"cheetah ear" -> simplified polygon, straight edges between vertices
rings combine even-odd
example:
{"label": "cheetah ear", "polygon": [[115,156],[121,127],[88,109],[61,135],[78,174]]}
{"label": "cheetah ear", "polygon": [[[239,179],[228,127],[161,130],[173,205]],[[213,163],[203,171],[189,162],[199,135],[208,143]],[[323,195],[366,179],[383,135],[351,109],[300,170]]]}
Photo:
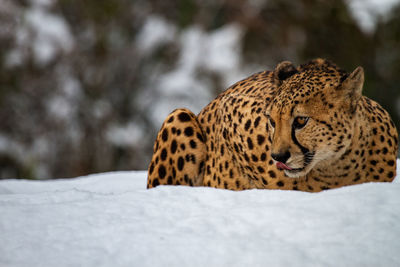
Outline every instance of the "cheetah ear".
{"label": "cheetah ear", "polygon": [[345,97],[350,100],[350,103],[353,111],[355,111],[357,104],[362,95],[362,90],[364,82],[364,72],[363,67],[359,66],[344,80],[339,89],[345,93]]}
{"label": "cheetah ear", "polygon": [[277,65],[274,71],[274,80],[277,85],[280,85],[284,80],[297,73],[298,73],[298,71],[290,61],[283,61]]}

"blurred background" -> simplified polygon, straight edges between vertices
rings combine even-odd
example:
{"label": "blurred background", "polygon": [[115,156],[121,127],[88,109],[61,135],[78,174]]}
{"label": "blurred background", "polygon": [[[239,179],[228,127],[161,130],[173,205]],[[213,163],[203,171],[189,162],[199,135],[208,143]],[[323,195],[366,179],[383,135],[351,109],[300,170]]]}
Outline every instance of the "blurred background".
{"label": "blurred background", "polygon": [[0,0],[0,178],[48,179],[74,177],[91,173],[120,170],[147,170],[156,134],[167,114],[177,107],[186,107],[197,113],[220,92],[233,83],[255,72],[273,68],[281,60],[289,60],[297,65],[316,57],[328,58],[349,72],[361,64],[366,72],[364,94],[376,100],[389,112],[400,129],[400,0],[303,0],[299,1],[283,0],[178,0],[174,1],[156,0]]}

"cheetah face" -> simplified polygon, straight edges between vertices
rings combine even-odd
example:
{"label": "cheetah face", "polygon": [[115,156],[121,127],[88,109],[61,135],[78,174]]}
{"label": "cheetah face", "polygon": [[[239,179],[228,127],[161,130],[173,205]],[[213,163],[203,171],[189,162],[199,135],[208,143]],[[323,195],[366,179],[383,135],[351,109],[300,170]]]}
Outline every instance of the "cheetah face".
{"label": "cheetah face", "polygon": [[350,139],[344,139],[341,134],[339,137],[334,131],[332,126],[325,120],[329,112],[318,114],[314,112],[306,105],[296,105],[283,109],[272,108],[268,115],[269,120],[270,138],[272,140],[271,155],[275,162],[278,168],[283,169],[286,175],[293,178],[305,175],[320,162],[331,158],[340,152],[344,152],[346,147],[350,144]]}
{"label": "cheetah face", "polygon": [[275,98],[267,107],[268,131],[271,142],[271,156],[279,169],[283,169],[287,176],[295,178],[304,176],[314,168],[325,166],[334,160],[339,159],[350,145],[354,129],[355,107],[359,98],[354,94],[352,95],[348,92],[353,92],[355,87],[354,83],[346,82],[349,79],[354,79],[353,74],[344,82],[328,83],[310,81],[297,74],[282,84]]}

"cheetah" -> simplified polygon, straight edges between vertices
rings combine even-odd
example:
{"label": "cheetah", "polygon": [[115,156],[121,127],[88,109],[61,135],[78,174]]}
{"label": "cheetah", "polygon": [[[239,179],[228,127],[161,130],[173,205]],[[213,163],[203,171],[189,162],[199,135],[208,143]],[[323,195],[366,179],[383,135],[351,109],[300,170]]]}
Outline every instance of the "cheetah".
{"label": "cheetah", "polygon": [[364,69],[358,66],[352,73],[347,73],[328,60],[316,59],[297,67],[288,61],[280,62],[273,71],[260,72],[234,84],[208,104],[197,116],[187,109],[176,109],[166,118],[156,138],[153,154],[148,170],[147,189],[162,185],[176,185],[203,186],[235,190],[258,189],[276,189],[314,192],[368,182],[391,182],[396,174],[396,161],[398,145],[398,134],[394,124],[389,115],[378,103],[362,95],[364,79]]}

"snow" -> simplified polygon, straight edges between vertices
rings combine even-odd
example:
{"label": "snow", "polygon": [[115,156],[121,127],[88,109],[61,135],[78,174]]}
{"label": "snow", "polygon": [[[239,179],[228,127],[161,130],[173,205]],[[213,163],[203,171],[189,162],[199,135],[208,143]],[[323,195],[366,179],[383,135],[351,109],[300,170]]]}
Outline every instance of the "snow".
{"label": "snow", "polygon": [[398,224],[400,217],[399,177],[392,183],[374,183],[351,186],[319,193],[271,190],[251,190],[238,192],[209,188],[198,188],[170,186],[161,186],[150,190],[146,189],[146,171],[130,171],[99,174],[72,179],[44,181],[8,180],[0,181],[0,238],[3,244],[0,248],[0,266],[210,266],[400,266],[400,228]]}
{"label": "snow", "polygon": [[109,142],[116,146],[123,147],[133,147],[146,137],[143,128],[139,127],[137,123],[130,122],[126,125],[110,125],[106,132],[106,137]]}
{"label": "snow", "polygon": [[172,42],[174,40],[177,30],[175,26],[164,19],[156,15],[151,15],[146,18],[146,20],[144,24],[136,39],[138,47],[143,53],[148,54],[161,46],[166,43]]}
{"label": "snow", "polygon": [[151,15],[141,29],[137,42],[139,49],[146,54],[165,44],[174,43],[180,47],[176,62],[158,74],[157,66],[151,69],[155,79],[149,78],[150,82],[145,87],[138,96],[137,105],[144,110],[150,105],[154,108],[147,112],[155,125],[161,125],[166,116],[177,107],[184,107],[189,108],[196,114],[213,99],[214,93],[210,90],[215,86],[207,73],[215,73],[221,80],[220,89],[226,88],[236,81],[249,75],[252,71],[244,70],[240,53],[241,47],[241,40],[243,36],[244,30],[239,24],[235,23],[228,24],[209,32],[198,25],[190,26],[178,32],[168,21]]}
{"label": "snow", "polygon": [[395,5],[398,5],[400,2],[399,0],[347,0],[351,12],[361,28],[366,32],[371,33],[375,30],[377,19],[381,18],[385,18]]}
{"label": "snow", "polygon": [[37,35],[33,45],[35,57],[38,64],[45,64],[53,59],[56,55],[58,48],[68,53],[73,48],[73,39],[66,22],[61,17],[47,13],[42,8],[33,8],[27,11],[26,16],[27,24],[32,26]]}
{"label": "snow", "polygon": [[211,32],[207,39],[207,43],[204,47],[205,51],[202,55],[202,63],[204,68],[212,72],[218,73],[224,78],[224,86],[227,87],[237,81],[237,77],[245,74],[239,72],[242,65],[241,52],[241,45],[244,29],[238,24],[232,23]]}
{"label": "snow", "polygon": [[31,6],[24,9],[17,28],[15,33],[16,37],[16,47],[7,55],[6,64],[9,68],[23,64],[27,56],[26,52],[27,48],[32,49],[35,63],[39,66],[46,66],[50,61],[54,60],[59,53],[68,53],[73,50],[75,43],[74,39],[67,22],[65,20],[62,16],[50,12],[51,7],[53,4],[53,0],[31,0]]}

